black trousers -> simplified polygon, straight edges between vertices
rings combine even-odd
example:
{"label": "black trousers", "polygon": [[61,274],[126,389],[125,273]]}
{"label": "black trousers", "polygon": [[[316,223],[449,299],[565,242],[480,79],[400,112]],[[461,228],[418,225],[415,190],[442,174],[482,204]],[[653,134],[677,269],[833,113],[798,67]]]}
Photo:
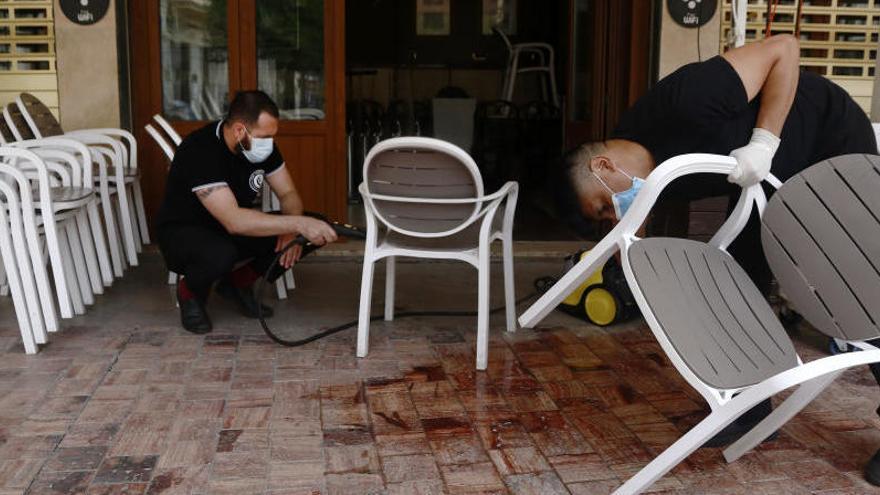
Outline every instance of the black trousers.
{"label": "black trousers", "polygon": [[158,232],[158,243],[168,269],[185,277],[187,286],[195,295],[203,300],[207,297],[213,284],[224,276],[230,273],[237,263],[251,259],[250,265],[258,274],[263,275],[273,262],[275,255],[276,237],[251,237],[232,235],[216,227],[193,225],[171,225],[160,228]]}

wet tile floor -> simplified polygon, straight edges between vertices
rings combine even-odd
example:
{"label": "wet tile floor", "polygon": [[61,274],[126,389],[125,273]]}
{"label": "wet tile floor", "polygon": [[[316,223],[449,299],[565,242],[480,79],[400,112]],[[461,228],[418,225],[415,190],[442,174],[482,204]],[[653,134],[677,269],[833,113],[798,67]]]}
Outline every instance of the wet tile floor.
{"label": "wet tile floor", "polygon": [[[501,317],[493,319],[489,370],[475,373],[473,321],[469,318],[401,320],[373,324],[371,353],[365,360],[354,357],[354,329],[296,349],[277,347],[255,325],[216,303],[211,306],[216,328],[210,336],[192,336],[176,328],[176,314],[156,255],[146,254],[142,264],[100,298],[88,315],[67,322],[36,357],[22,354],[8,301],[0,302],[0,494],[265,494],[607,494],[708,413],[703,402],[678,376],[645,326],[638,321],[603,330],[563,315],[552,315],[540,329],[503,333]],[[873,493],[861,476],[861,467],[880,445],[879,391],[867,370],[850,371],[785,428],[779,437],[728,466],[717,449],[701,449],[652,487],[656,493],[730,494]],[[312,325],[331,325],[351,318],[356,307],[360,265],[326,260],[302,265],[290,300],[275,304],[278,314],[272,324],[303,336]],[[474,306],[473,272],[457,264],[399,264],[398,303],[405,309],[428,306],[470,308]],[[532,277],[554,271],[559,263],[531,261],[518,264],[518,294],[528,293]],[[807,361],[823,354],[822,341],[805,328],[793,335]]]}

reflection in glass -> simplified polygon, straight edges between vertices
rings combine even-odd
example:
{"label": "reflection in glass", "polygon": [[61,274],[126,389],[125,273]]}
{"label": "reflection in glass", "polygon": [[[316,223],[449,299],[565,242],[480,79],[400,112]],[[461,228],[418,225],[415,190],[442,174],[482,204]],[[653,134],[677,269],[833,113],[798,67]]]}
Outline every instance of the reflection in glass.
{"label": "reflection in glass", "polygon": [[593,16],[591,0],[576,0],[573,7],[574,11],[572,70],[573,77],[570,111],[569,118],[573,121],[585,121],[590,119],[591,105],[590,101],[592,78],[592,25]]}
{"label": "reflection in glass", "polygon": [[163,113],[168,118],[178,120],[211,120],[221,118],[227,107],[229,87],[228,65],[227,0],[160,0],[161,33],[161,61],[163,96]]}
{"label": "reflection in glass", "polygon": [[257,30],[258,86],[273,98],[280,108],[282,118],[288,120],[323,120],[325,116],[324,41],[324,0],[260,0],[256,5]]}

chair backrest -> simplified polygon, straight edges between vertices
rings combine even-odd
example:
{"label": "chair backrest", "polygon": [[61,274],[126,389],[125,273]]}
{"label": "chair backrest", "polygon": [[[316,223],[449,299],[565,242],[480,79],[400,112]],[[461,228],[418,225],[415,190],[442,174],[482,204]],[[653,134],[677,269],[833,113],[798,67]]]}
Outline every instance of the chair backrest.
{"label": "chair backrest", "polygon": [[60,135],[64,133],[63,129],[57,119],[48,107],[44,103],[34,96],[28,93],[21,93],[17,99],[17,105],[24,119],[31,130],[35,137],[40,138]]}
{"label": "chair backrest", "polygon": [[145,129],[147,132],[161,148],[169,162],[173,161],[175,151],[171,145],[161,134],[157,129],[150,124],[146,124]]}
{"label": "chair backrest", "polygon": [[[365,200],[370,202],[377,217],[389,228],[405,234],[421,237],[438,237],[456,231],[474,217],[479,211],[481,205],[479,201],[456,204],[407,201],[405,199],[472,199],[482,197],[484,192],[482,179],[475,163],[469,155],[453,144],[433,138],[413,137],[400,137],[383,141],[374,146],[365,160],[363,174],[366,193]],[[374,194],[401,198],[394,200],[373,198]]]}
{"label": "chair backrest", "polygon": [[762,217],[762,244],[769,264],[780,285],[780,290],[798,312],[820,331],[830,336],[846,340],[865,340],[880,337],[880,211],[880,156],[855,154],[829,159],[814,165],[788,180],[769,201]]}
{"label": "chair backrest", "polygon": [[16,141],[31,139],[36,138],[21,113],[16,103],[11,102],[3,109],[4,119],[10,130],[14,136]]}
{"label": "chair backrest", "polygon": [[14,142],[18,140],[16,136],[11,129],[9,124],[4,116],[0,115],[0,145],[5,145]]}
{"label": "chair backrest", "polygon": [[497,26],[493,26],[492,31],[497,34],[501,37],[509,52],[512,52],[513,48],[512,44],[507,35]]}
{"label": "chair backrest", "polygon": [[161,128],[165,133],[169,139],[173,142],[174,146],[179,146],[182,141],[182,137],[164,117],[159,114],[153,115],[153,119]]}

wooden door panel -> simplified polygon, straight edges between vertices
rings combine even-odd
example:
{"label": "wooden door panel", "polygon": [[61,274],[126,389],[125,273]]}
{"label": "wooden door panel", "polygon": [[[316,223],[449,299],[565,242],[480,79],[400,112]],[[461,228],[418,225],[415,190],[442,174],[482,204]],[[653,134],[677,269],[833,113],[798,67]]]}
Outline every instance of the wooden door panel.
{"label": "wooden door panel", "polygon": [[326,212],[330,203],[324,194],[328,177],[325,171],[327,167],[326,146],[326,139],[323,135],[299,136],[280,135],[276,139],[276,143],[282,151],[282,155],[289,171],[303,200],[305,209],[311,211]]}

